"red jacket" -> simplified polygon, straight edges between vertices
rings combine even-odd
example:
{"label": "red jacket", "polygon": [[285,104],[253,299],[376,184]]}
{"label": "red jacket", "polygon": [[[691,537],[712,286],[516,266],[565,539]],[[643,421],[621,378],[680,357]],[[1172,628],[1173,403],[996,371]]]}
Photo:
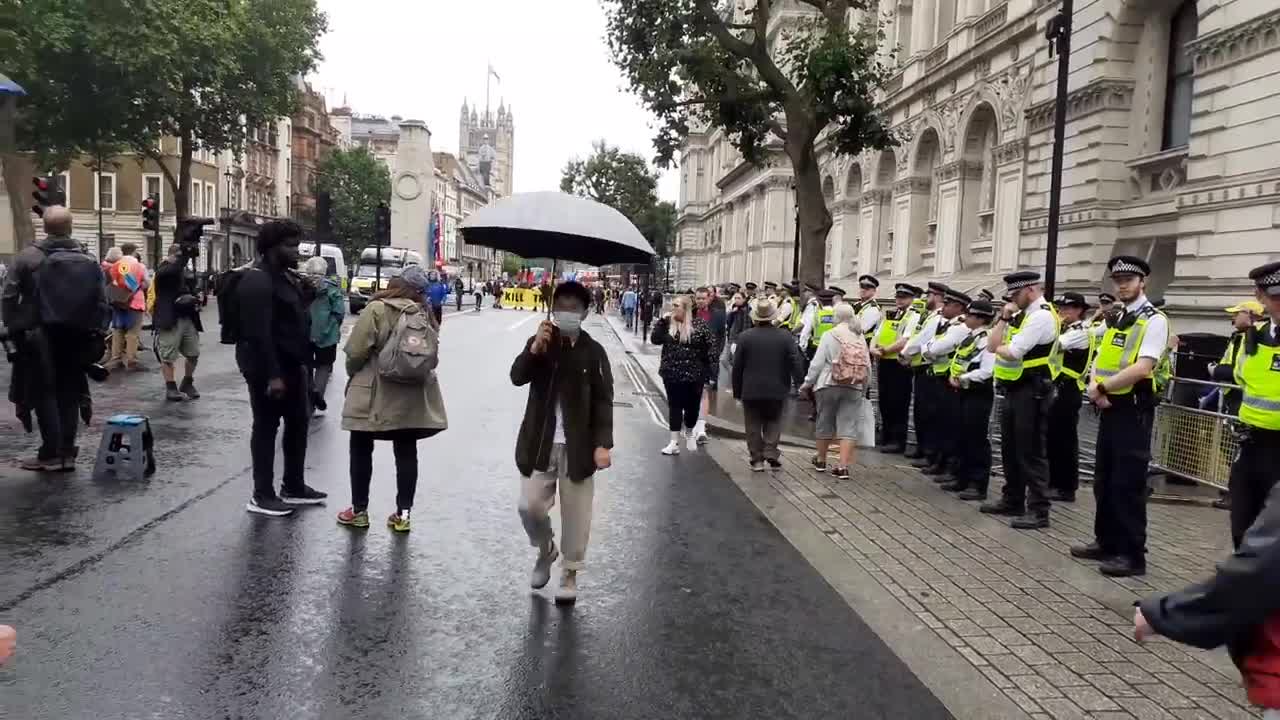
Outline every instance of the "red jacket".
{"label": "red jacket", "polygon": [[1249,700],[1253,705],[1268,709],[1280,709],[1280,615],[1273,615],[1260,628],[1259,636],[1255,640],[1249,652],[1243,659],[1240,666]]}

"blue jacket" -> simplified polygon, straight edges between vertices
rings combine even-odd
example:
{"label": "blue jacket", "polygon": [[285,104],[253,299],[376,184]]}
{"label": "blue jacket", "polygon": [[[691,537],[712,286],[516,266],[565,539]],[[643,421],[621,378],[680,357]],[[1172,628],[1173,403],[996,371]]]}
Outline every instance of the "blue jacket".
{"label": "blue jacket", "polygon": [[428,288],[427,294],[430,301],[433,306],[442,306],[450,291],[448,285],[442,281],[437,281]]}

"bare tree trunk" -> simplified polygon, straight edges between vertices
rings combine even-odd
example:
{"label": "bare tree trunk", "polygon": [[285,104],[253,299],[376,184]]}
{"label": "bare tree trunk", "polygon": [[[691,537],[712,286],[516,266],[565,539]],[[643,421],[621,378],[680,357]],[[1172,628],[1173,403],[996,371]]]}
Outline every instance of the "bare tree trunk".
{"label": "bare tree trunk", "polygon": [[801,283],[811,283],[820,287],[825,287],[826,240],[833,225],[833,219],[828,209],[822,192],[820,171],[812,138],[796,123],[788,119],[788,141],[785,145],[786,151],[792,162],[799,213],[801,258],[798,278]]}
{"label": "bare tree trunk", "polygon": [[184,132],[180,142],[179,172],[177,177],[178,187],[174,190],[176,216],[180,219],[190,216],[189,196],[192,159],[193,161],[193,141],[189,132]]}
{"label": "bare tree trunk", "polygon": [[15,101],[11,97],[0,96],[0,184],[6,190],[9,202],[8,211],[11,217],[14,243],[13,251],[15,254],[34,243],[35,235],[27,200],[29,196],[25,190],[30,187],[29,181],[22,176],[27,164],[20,161],[14,150]]}

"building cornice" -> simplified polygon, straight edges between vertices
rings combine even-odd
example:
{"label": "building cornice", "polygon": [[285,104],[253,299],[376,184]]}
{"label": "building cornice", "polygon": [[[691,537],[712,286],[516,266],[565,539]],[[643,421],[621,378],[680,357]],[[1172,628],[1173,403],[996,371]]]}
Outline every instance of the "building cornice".
{"label": "building cornice", "polygon": [[1196,75],[1217,70],[1234,63],[1277,50],[1280,46],[1280,7],[1269,12],[1234,26],[1207,33],[1189,42],[1186,47],[1193,58]]}
{"label": "building cornice", "polygon": [[[1099,78],[1068,94],[1066,116],[1067,123],[1097,112],[1108,110],[1128,110],[1132,108],[1135,84],[1132,80],[1109,78]],[[1028,133],[1046,130],[1053,127],[1056,99],[1049,99],[1028,107],[1025,112]]]}

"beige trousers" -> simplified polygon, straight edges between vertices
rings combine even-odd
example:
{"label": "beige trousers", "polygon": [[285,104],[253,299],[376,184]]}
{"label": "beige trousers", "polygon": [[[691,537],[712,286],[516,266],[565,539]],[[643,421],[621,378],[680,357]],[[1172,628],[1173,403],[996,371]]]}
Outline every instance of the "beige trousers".
{"label": "beige trousers", "polygon": [[556,502],[557,488],[560,496],[562,534],[561,547],[562,567],[567,570],[581,570],[584,566],[584,559],[590,536],[595,478],[591,477],[578,483],[568,479],[564,444],[555,444],[552,450],[547,472],[535,471],[532,476],[522,478],[518,512],[532,546],[541,548],[555,539],[549,514]]}

